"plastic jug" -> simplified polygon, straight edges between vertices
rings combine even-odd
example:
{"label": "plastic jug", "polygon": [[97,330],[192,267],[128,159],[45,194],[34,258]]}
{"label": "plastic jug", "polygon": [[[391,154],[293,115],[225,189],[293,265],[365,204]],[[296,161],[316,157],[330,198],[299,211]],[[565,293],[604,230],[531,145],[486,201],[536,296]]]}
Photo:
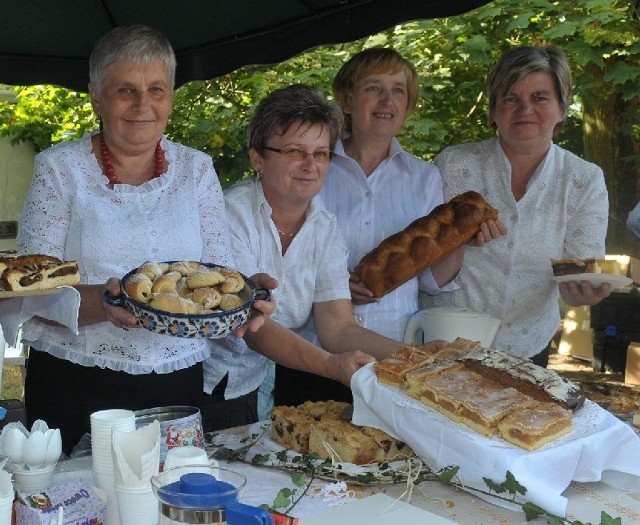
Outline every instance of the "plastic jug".
{"label": "plastic jug", "polygon": [[424,342],[439,339],[452,342],[457,336],[474,341],[480,341],[483,347],[490,347],[501,324],[501,320],[484,313],[480,313],[465,308],[447,307],[434,307],[419,311],[411,317],[405,330],[404,343],[416,343],[420,344]]}
{"label": "plastic jug", "polygon": [[224,467],[182,466],[166,470],[151,479],[153,490],[159,501],[160,525],[203,524],[252,525],[272,525],[273,521],[269,512],[263,509],[239,503],[239,495],[246,483],[246,478],[241,474]]}

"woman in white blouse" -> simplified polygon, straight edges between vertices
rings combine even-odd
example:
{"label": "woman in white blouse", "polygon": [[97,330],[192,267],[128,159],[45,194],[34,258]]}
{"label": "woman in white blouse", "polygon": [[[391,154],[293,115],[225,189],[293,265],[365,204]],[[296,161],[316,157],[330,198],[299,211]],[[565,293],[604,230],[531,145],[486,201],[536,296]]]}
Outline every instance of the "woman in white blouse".
{"label": "woman in white blouse", "polygon": [[[443,201],[442,181],[437,168],[405,151],[395,137],[416,105],[419,93],[418,76],[412,64],[393,49],[376,47],[357,53],[341,67],[333,82],[333,93],[345,116],[345,132],[335,148],[336,157],[332,162],[320,195],[327,209],[335,214],[349,250],[348,268],[351,272],[362,257],[386,238],[403,229],[416,219],[426,215]],[[352,272],[350,287],[357,323],[393,339],[402,340],[407,322],[418,309],[418,294],[420,289],[432,294],[457,289],[452,281],[460,269],[464,254],[461,248],[434,266],[380,299],[374,299],[372,294]],[[480,243],[500,234],[491,220],[477,237]]]}
{"label": "woman in white blouse", "polygon": [[[20,250],[27,253],[43,253],[78,262],[82,281],[80,287],[79,333],[34,318],[24,325],[24,338],[31,346],[24,393],[29,424],[41,418],[52,428],[61,428],[64,452],[68,454],[89,427],[90,413],[107,408],[139,409],[173,405],[198,406],[202,398],[203,362],[215,344],[206,339],[177,338],[136,328],[137,318],[123,308],[111,306],[101,299],[106,285],[114,295],[120,294],[117,278],[148,260],[196,260],[234,267],[221,188],[209,155],[167,140],[163,135],[172,107],[176,59],[168,39],[153,29],[141,25],[111,30],[96,45],[91,56],[89,92],[102,129],[77,141],[57,145],[36,156],[34,179],[21,218],[18,240]],[[304,346],[304,360],[287,360],[291,364],[347,382],[356,367],[371,360],[370,356],[345,354],[335,356],[321,351],[277,324],[258,316],[240,329],[255,348],[275,358],[286,349]],[[239,412],[222,406],[217,415],[229,417],[229,427],[238,421],[230,418]],[[255,306],[270,314],[274,305],[256,300]]]}
{"label": "woman in white blouse", "polygon": [[611,293],[611,286],[607,283],[597,288],[578,280],[558,285],[552,278],[550,258],[604,258],[608,215],[608,196],[602,169],[553,144],[553,138],[564,125],[571,102],[571,75],[568,62],[562,50],[551,47],[520,47],[507,52],[488,76],[489,118],[498,136],[479,143],[446,148],[435,160],[443,176],[445,198],[472,189],[482,193],[490,204],[500,211],[500,219],[508,228],[508,234],[481,250],[468,248],[458,281],[460,290],[432,298],[429,304],[461,306],[488,313],[503,320],[493,345],[515,355],[532,358],[538,364],[546,366],[552,337],[559,327],[558,291],[568,305],[594,305]]}
{"label": "woman in white blouse", "polygon": [[[322,348],[335,354],[358,349],[379,358],[386,357],[404,345],[358,326],[353,319],[346,264],[347,250],[333,215],[326,210],[317,195],[323,183],[343,121],[340,109],[314,89],[300,84],[272,92],[257,106],[248,129],[249,157],[257,175],[234,186],[224,193],[231,233],[231,244],[239,269],[247,273],[266,272],[278,279],[279,285],[275,293],[279,305],[272,318],[297,332],[303,332],[308,319],[314,321]],[[223,360],[215,353],[205,362],[205,391],[209,391],[228,369],[230,392],[240,389],[245,392],[257,389],[267,373],[268,361],[262,356],[248,350],[241,340],[229,338],[222,343],[229,348]],[[279,366],[275,384],[276,404],[294,405],[307,400],[350,399],[350,390],[339,383],[282,367],[296,376],[295,380],[281,379]],[[270,403],[260,411],[265,418]]]}

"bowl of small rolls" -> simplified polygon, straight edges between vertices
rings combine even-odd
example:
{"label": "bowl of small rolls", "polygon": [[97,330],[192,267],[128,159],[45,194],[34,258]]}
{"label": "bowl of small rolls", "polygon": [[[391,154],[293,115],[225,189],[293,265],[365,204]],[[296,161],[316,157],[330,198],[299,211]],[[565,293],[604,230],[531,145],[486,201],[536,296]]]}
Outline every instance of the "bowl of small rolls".
{"label": "bowl of small rolls", "polygon": [[123,307],[137,316],[139,325],[155,333],[188,338],[222,338],[240,328],[249,318],[253,302],[257,299],[270,300],[270,291],[257,288],[251,280],[236,270],[214,264],[191,261],[169,261],[163,262],[147,261],[121,278],[121,295],[116,297],[105,291],[104,298],[111,305]]}

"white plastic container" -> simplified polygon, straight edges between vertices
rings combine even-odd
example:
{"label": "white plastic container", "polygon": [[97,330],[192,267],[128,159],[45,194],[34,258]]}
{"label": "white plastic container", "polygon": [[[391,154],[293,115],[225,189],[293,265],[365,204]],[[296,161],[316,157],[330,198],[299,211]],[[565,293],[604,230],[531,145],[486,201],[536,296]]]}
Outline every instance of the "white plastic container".
{"label": "white plastic container", "polygon": [[405,330],[404,343],[421,343],[437,339],[451,342],[458,337],[460,337],[474,341],[480,341],[483,347],[490,347],[501,324],[500,320],[489,315],[462,308],[444,307],[434,307],[419,311],[410,319]]}

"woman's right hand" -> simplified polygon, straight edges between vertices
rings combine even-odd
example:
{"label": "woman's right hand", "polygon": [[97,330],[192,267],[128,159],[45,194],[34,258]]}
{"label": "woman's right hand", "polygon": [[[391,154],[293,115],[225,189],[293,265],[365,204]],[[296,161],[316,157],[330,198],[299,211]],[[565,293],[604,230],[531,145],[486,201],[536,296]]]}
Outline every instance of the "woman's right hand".
{"label": "woman's right hand", "polygon": [[351,294],[352,303],[356,305],[375,303],[379,302],[379,299],[373,297],[373,294],[365,285],[355,273],[350,272],[349,286]]}
{"label": "woman's right hand", "polygon": [[360,351],[350,351],[345,353],[332,354],[325,360],[325,370],[326,376],[342,383],[347,386],[349,386],[353,374],[366,364],[377,361],[374,357]]}

